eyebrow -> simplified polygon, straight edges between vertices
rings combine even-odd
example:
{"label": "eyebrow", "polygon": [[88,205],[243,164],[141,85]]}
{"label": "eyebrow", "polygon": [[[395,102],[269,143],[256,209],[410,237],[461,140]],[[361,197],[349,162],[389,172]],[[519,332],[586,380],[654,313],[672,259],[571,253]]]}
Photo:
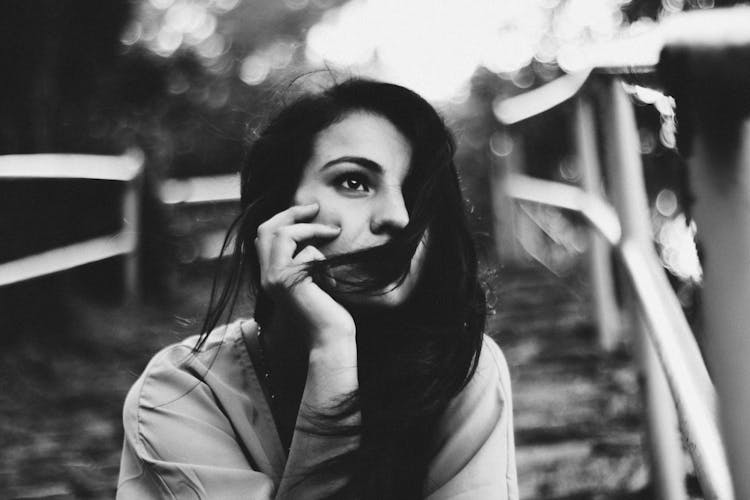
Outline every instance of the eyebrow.
{"label": "eyebrow", "polygon": [[325,163],[320,170],[322,171],[334,165],[341,163],[353,163],[373,172],[379,174],[383,172],[383,167],[376,162],[367,158],[356,156],[341,156],[343,157],[336,158]]}

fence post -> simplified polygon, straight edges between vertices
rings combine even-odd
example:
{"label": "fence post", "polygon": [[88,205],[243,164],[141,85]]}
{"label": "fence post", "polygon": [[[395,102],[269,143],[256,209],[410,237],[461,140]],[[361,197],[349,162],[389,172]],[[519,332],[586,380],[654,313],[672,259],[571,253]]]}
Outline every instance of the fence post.
{"label": "fence post", "polygon": [[140,226],[143,174],[142,166],[143,162],[143,153],[137,150],[130,150],[124,154],[139,165],[138,172],[130,181],[125,183],[125,190],[122,201],[123,236],[131,242],[131,251],[123,255],[123,278],[124,296],[127,301],[137,301],[140,296],[140,260],[141,236]]}
{"label": "fence post", "polygon": [[[747,421],[750,416],[750,362],[750,215],[750,36],[747,32],[750,11],[727,9],[734,19],[744,19],[741,38],[722,40],[721,37],[700,43],[691,40],[665,48],[659,70],[667,84],[667,89],[677,100],[677,117],[682,127],[679,145],[687,157],[691,190],[695,200],[693,210],[701,246],[704,274],[702,306],[705,347],[709,368],[716,383],[722,427],[736,498],[750,499],[750,442]],[[714,26],[715,33],[721,35],[731,31]]]}
{"label": "fence post", "polygon": [[[647,250],[653,245],[636,122],[633,107],[619,80],[614,78],[605,78],[603,110],[606,115],[603,120],[606,157],[608,172],[608,184],[613,201],[620,215],[624,241],[632,241]],[[664,374],[639,314],[639,320],[635,323],[642,371],[644,375],[646,408],[648,419],[648,437],[651,450],[652,480],[657,491],[656,497],[665,500],[681,500],[685,499],[683,455],[676,411]]]}
{"label": "fence post", "polygon": [[522,252],[517,237],[517,213],[516,202],[506,192],[506,183],[509,175],[522,171],[524,162],[522,137],[518,134],[512,134],[510,130],[505,127],[493,133],[490,139],[491,167],[490,184],[491,192],[495,246],[500,263],[518,263],[521,259]]}
{"label": "fence post", "polygon": [[[596,230],[590,229],[589,269],[598,330],[600,347],[607,351],[613,351],[621,341],[620,314],[614,287],[610,245]],[[592,105],[587,96],[581,95],[576,100],[574,112],[574,129],[576,154],[581,170],[583,190],[597,197],[602,197],[602,184],[600,164],[596,144],[596,131]]]}

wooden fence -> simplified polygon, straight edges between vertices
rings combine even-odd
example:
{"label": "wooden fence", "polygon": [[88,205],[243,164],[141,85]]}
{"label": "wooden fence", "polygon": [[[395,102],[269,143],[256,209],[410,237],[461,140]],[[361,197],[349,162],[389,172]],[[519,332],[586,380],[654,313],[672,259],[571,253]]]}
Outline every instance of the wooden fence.
{"label": "wooden fence", "polygon": [[[648,36],[650,48],[644,51],[643,37],[597,47],[589,51],[589,68],[498,104],[494,113],[513,136],[514,125],[568,101],[574,101],[574,129],[576,154],[584,181],[581,187],[529,178],[518,171],[524,161],[510,154],[496,160],[495,196],[555,206],[580,213],[602,237],[606,245],[592,245],[591,266],[602,347],[608,349],[616,345],[618,332],[612,322],[620,313],[614,297],[609,254],[613,250],[628,278],[627,291],[637,314],[639,357],[645,378],[653,477],[659,499],[686,499],[682,449],[683,437],[706,499],[750,498],[750,436],[745,425],[750,412],[750,395],[745,382],[750,379],[750,337],[745,330],[750,322],[750,119],[750,7],[737,7],[681,14],[656,27]],[[654,252],[635,115],[621,79],[635,73],[650,73],[670,94],[678,96],[677,106],[687,135],[692,131],[692,150],[687,158],[696,200],[694,211],[704,252],[703,314],[713,381],[681,307]],[[601,177],[607,177],[606,188],[602,192]],[[602,144],[602,161],[595,144]],[[600,175],[601,163],[607,175]]]}

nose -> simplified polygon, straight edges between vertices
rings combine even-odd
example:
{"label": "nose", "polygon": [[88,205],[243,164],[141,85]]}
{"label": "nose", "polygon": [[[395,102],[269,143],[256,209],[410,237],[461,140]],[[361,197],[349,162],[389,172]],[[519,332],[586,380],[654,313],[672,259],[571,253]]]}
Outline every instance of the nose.
{"label": "nose", "polygon": [[404,228],[409,223],[409,216],[402,193],[398,191],[382,198],[375,208],[371,218],[371,230],[373,234],[385,234],[394,232]]}

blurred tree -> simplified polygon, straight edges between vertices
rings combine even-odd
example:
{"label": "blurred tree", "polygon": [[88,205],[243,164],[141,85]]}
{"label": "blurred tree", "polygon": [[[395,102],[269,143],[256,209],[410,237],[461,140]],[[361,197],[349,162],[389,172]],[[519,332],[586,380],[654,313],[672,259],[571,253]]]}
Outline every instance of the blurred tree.
{"label": "blurred tree", "polygon": [[113,0],[106,2],[94,0],[10,0],[3,3],[0,25],[0,63],[4,69],[0,92],[0,153],[33,153],[64,150],[61,131],[80,127],[86,120],[87,104],[102,74],[112,69],[119,47],[119,36],[132,11],[129,0]]}

